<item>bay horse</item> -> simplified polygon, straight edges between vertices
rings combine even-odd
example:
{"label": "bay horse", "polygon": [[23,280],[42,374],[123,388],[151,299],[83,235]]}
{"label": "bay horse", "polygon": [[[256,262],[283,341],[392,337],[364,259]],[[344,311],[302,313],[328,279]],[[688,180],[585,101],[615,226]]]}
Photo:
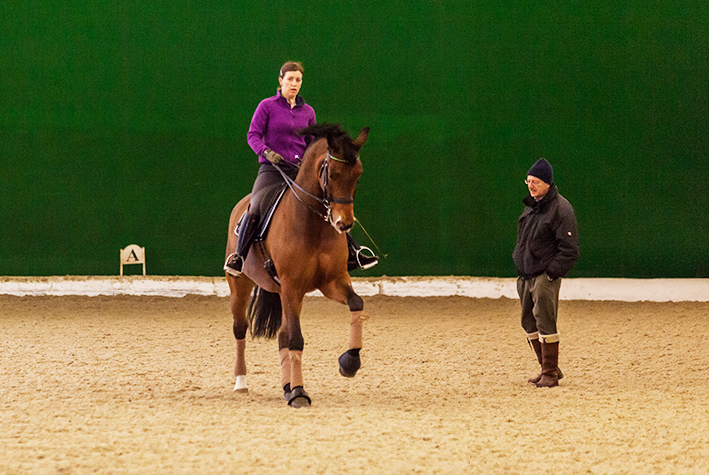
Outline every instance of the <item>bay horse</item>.
{"label": "bay horse", "polygon": [[[271,338],[277,335],[284,396],[290,407],[309,407],[312,401],[304,388],[302,365],[304,341],[301,329],[300,316],[305,295],[318,289],[327,298],[348,306],[350,313],[349,348],[338,358],[340,373],[346,377],[354,377],[361,364],[359,353],[362,346],[363,323],[368,317],[363,314],[363,299],[355,293],[347,268],[348,252],[346,233],[354,224],[354,192],[363,170],[358,151],[368,138],[369,128],[364,128],[354,140],[336,124],[317,124],[300,131],[304,135],[310,135],[314,138],[304,153],[295,181],[285,177],[289,187],[272,216],[265,241],[252,243],[240,277],[226,275],[230,290],[231,311],[233,315],[233,331],[236,341],[235,392],[247,392],[245,352],[247,330],[251,324],[251,335]],[[237,238],[234,232],[240,218],[249,206],[250,195],[246,195],[233,209],[230,217],[226,256],[234,252]],[[266,269],[264,264],[270,260],[277,274],[277,281]],[[251,304],[246,305],[253,290]]]}

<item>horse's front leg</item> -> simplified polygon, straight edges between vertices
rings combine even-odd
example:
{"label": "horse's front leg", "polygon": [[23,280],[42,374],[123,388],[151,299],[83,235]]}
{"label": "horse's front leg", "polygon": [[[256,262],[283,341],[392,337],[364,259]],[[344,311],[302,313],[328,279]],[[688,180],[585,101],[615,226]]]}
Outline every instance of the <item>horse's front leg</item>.
{"label": "horse's front leg", "polygon": [[246,314],[247,301],[254,284],[244,276],[237,278],[227,275],[227,279],[230,289],[230,298],[231,310],[233,317],[233,332],[236,342],[236,355],[235,368],[234,372],[236,380],[234,391],[240,393],[244,393],[248,392],[248,387],[246,381],[246,365],[245,358],[246,336],[248,328],[248,320]]}
{"label": "horse's front leg", "polygon": [[302,368],[302,360],[304,344],[300,323],[300,316],[304,294],[290,291],[282,287],[281,296],[283,311],[282,325],[279,334],[279,354],[281,362],[282,380],[286,400],[291,407],[297,408],[310,406],[311,400],[304,388]]}
{"label": "horse's front leg", "polygon": [[284,396],[287,402],[289,400],[291,391],[291,363],[289,349],[289,342],[288,333],[285,325],[282,325],[278,335],[279,351],[279,357],[281,369],[281,386],[284,392]]}
{"label": "horse's front leg", "polygon": [[340,374],[346,377],[354,377],[361,366],[360,351],[363,346],[363,327],[364,323],[369,317],[363,313],[364,302],[362,298],[355,293],[350,282],[340,282],[340,283],[329,287],[323,292],[326,297],[344,304],[348,306],[350,311],[350,322],[348,350],[338,358]]}

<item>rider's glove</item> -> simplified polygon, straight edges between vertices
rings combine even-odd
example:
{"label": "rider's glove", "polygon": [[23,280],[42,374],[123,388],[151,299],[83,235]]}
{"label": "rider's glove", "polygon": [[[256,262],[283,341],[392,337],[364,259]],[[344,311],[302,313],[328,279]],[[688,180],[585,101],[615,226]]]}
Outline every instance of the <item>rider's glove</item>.
{"label": "rider's glove", "polygon": [[276,152],[275,152],[270,149],[266,149],[263,153],[264,158],[265,158],[270,162],[274,164],[276,164],[280,163],[283,159],[281,155]]}

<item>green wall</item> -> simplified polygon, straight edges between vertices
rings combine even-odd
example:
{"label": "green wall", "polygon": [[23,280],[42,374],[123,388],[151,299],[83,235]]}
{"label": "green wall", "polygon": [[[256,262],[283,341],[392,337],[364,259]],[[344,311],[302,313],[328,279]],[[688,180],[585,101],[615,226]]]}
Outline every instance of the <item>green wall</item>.
{"label": "green wall", "polygon": [[[357,195],[356,214],[387,259],[364,275],[441,275],[514,276],[512,255],[527,168],[542,155],[552,162],[560,191],[576,207],[582,252],[573,277],[709,277],[709,221],[706,210],[709,193],[709,3],[692,0],[600,2],[478,1],[430,1],[286,2],[134,1],[112,2],[37,0],[0,3],[0,275],[117,275],[119,249],[134,242],[146,247],[148,273],[160,275],[220,275],[229,213],[237,199],[249,192],[258,165],[245,139],[252,113],[260,100],[275,93],[278,67],[287,59],[301,60],[307,69],[301,95],[315,108],[319,121],[342,123],[354,136],[363,126],[371,126],[370,140],[361,153],[365,171]],[[355,230],[356,237],[366,244],[364,232]]]}

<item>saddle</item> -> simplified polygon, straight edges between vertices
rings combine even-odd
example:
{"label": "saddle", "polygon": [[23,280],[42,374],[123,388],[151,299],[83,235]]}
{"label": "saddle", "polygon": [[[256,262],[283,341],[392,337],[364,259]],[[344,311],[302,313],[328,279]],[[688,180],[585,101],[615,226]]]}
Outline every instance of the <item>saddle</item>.
{"label": "saddle", "polygon": [[[259,219],[257,226],[258,230],[253,238],[252,245],[257,245],[265,259],[264,264],[264,268],[274,282],[280,286],[280,282],[273,262],[265,246],[265,242],[272,219],[274,213],[280,203],[288,188],[287,183],[278,184],[265,188],[258,193],[262,193],[259,209],[254,211],[258,213]],[[246,211],[239,220],[245,219]],[[238,227],[238,223],[234,231],[235,235]]]}

